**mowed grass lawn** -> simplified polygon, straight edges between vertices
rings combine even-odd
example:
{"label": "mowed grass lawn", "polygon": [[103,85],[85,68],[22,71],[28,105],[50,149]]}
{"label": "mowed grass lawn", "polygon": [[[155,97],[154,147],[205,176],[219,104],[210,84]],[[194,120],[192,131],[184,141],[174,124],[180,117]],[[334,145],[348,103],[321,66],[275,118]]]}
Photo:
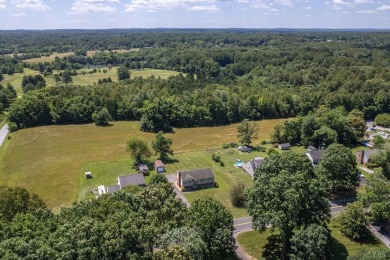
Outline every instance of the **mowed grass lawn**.
{"label": "mowed grass lawn", "polygon": [[[359,251],[378,250],[389,250],[384,244],[377,240],[372,244],[362,244],[352,241],[343,235],[340,230],[337,218],[331,220],[328,226],[331,231],[332,238],[331,245],[331,251],[333,254],[333,259],[342,260],[347,259],[348,256],[356,255]],[[252,231],[240,233],[237,238],[238,242],[249,255],[256,259],[275,259],[267,255],[267,250],[265,246],[269,238],[278,233],[276,232],[272,234],[269,228],[263,233],[261,234],[257,231]]]}
{"label": "mowed grass lawn", "polygon": [[[110,77],[112,81],[117,82],[117,67],[113,67],[110,71],[108,68],[101,68],[95,73],[91,74],[87,73],[94,69],[81,69],[76,71],[79,73],[86,70],[87,74],[83,75],[72,76],[73,84],[78,85],[85,86],[92,85],[98,82],[99,79],[107,78]],[[149,69],[144,69],[142,70],[130,70],[131,78],[137,77],[141,77],[145,78],[149,77],[153,75],[156,77],[160,77],[165,80],[171,76],[175,76],[179,74],[179,72],[167,70]],[[109,70],[105,73],[103,73],[103,69]]]}
{"label": "mowed grass lawn", "polygon": [[[63,206],[68,206],[79,198],[80,184],[80,177],[86,164],[103,162],[102,164],[119,161],[130,157],[125,149],[127,140],[133,136],[138,136],[151,141],[155,134],[138,131],[139,122],[114,122],[112,127],[98,127],[93,124],[80,125],[46,126],[20,130],[11,134],[11,139],[6,142],[0,154],[0,183],[12,186],[21,186],[42,197],[49,207],[56,211]],[[206,149],[219,148],[226,142],[237,142],[237,123],[227,126],[174,129],[175,133],[166,135],[173,139],[173,148],[179,163],[172,165],[171,173],[180,168],[191,169],[192,165],[185,165],[186,152],[205,152]],[[284,119],[258,121],[260,135],[255,144],[260,143],[261,140],[268,140],[274,126],[284,121]],[[192,160],[190,155],[187,162],[199,161],[194,167],[208,166],[207,155],[205,161],[197,159]],[[191,201],[200,193],[213,193],[216,189],[208,191],[201,191],[188,196]],[[107,165],[107,169],[116,173],[121,171]],[[227,167],[231,162],[221,156]],[[220,190],[226,189],[222,180]],[[226,181],[227,185],[233,182],[234,176],[231,180]]]}
{"label": "mowed grass lawn", "polygon": [[24,60],[24,62],[31,63],[47,62],[51,62],[55,60],[55,57],[57,57],[61,58],[75,54],[72,52],[67,52],[63,53],[54,53],[49,56],[44,56],[37,58],[28,59]]}

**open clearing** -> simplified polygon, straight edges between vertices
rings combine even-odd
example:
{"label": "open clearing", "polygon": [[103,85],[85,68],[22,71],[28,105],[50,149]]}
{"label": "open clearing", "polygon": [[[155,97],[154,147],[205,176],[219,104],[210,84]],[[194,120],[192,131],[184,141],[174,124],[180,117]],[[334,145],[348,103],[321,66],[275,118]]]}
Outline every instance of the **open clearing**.
{"label": "open clearing", "polygon": [[[111,162],[123,160],[129,157],[125,149],[127,140],[134,135],[150,140],[154,139],[154,134],[138,131],[139,122],[114,122],[112,127],[97,127],[93,124],[81,125],[46,126],[20,130],[11,134],[11,139],[7,141],[0,151],[0,183],[11,186],[21,186],[42,197],[49,207],[57,212],[60,206],[68,206],[79,198],[80,184],[80,174],[88,163]],[[176,169],[191,168],[191,164],[185,165],[185,160],[192,162],[197,161],[193,167],[206,167],[215,164],[211,159],[211,154],[207,157],[205,149],[221,148],[222,144],[229,142],[237,142],[236,135],[237,124],[224,126],[174,129],[175,133],[166,135],[173,139],[173,148],[178,160],[177,165],[173,164],[169,171],[175,171]],[[259,121],[260,137],[254,144],[260,143],[261,140],[268,140],[271,132],[276,124],[282,123],[285,119]],[[187,196],[190,201],[199,195],[211,194],[217,189],[213,189],[209,191],[205,190]],[[189,152],[202,152],[191,154],[198,157],[194,159],[184,153]],[[231,162],[221,156],[227,167]],[[222,181],[219,189],[224,190]],[[113,169],[117,175],[121,171]],[[233,180],[226,181],[232,183],[235,175],[232,175]],[[198,159],[202,156],[206,159]],[[247,160],[243,156],[241,160]]]}
{"label": "open clearing", "polygon": [[[78,70],[78,74],[79,73],[86,70],[87,74],[74,76],[72,78],[73,84],[78,85],[85,86],[92,85],[100,79],[111,77],[111,81],[117,82],[117,67],[113,67],[110,71],[108,68],[101,68],[95,73],[91,74],[87,73],[93,70],[91,69],[84,69]],[[145,69],[141,70],[130,70],[131,74],[131,78],[137,77],[141,77],[145,78],[149,77],[153,75],[156,77],[161,77],[162,79],[166,79],[170,77],[170,76],[174,76],[179,75],[179,72],[166,70],[150,69]],[[105,73],[103,73],[103,69],[109,70]]]}
{"label": "open clearing", "polygon": [[[332,238],[331,251],[334,255],[334,259],[341,260],[345,260],[350,255],[355,255],[361,250],[365,251],[372,250],[387,250],[387,247],[379,241],[376,241],[376,243],[370,244],[360,244],[350,240],[342,234],[339,228],[337,219],[332,219],[328,226],[331,231]],[[277,243],[273,243],[273,246],[269,252],[267,253],[264,247],[266,244],[269,237],[272,239],[270,229],[268,229],[263,233],[261,234],[257,231],[252,231],[246,232],[239,234],[237,239],[239,243],[247,253],[255,259],[279,259],[277,258],[273,258],[270,254],[271,250],[274,249]],[[276,232],[273,234],[277,234]]]}
{"label": "open clearing", "polygon": [[67,52],[63,53],[54,53],[49,56],[45,56],[37,58],[27,59],[23,61],[25,62],[32,63],[47,62],[51,62],[55,60],[55,57],[57,57],[61,58],[75,54],[72,52]]}

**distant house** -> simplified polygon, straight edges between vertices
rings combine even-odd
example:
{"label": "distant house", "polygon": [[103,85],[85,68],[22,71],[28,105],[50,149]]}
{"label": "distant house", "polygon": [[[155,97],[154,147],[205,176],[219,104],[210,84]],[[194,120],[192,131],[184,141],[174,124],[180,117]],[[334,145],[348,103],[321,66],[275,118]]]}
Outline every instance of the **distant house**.
{"label": "distant house", "polygon": [[319,150],[315,149],[317,150],[313,150],[306,153],[306,155],[310,160],[314,166],[318,164],[322,158],[324,151],[325,150]]}
{"label": "distant house", "polygon": [[307,149],[309,152],[312,151],[317,150],[317,148],[313,146],[308,146]]}
{"label": "distant house", "polygon": [[264,160],[264,158],[260,157],[256,157],[255,159],[251,160],[244,164],[243,168],[245,172],[249,174],[253,179],[254,175],[254,174],[257,169],[261,164]]}
{"label": "distant house", "polygon": [[86,179],[91,179],[92,177],[92,173],[90,172],[85,172],[85,175]]}
{"label": "distant house", "polygon": [[375,149],[374,149],[366,151],[364,150],[356,153],[356,162],[361,164],[365,164],[370,163],[371,159],[371,157],[375,154],[379,152],[379,150]]}
{"label": "distant house", "polygon": [[193,190],[204,188],[207,188],[214,187],[214,175],[213,171],[209,168],[205,168],[207,169],[199,169],[187,171],[178,171],[177,174],[176,185],[180,188],[186,190],[184,191]]}
{"label": "distant house", "polygon": [[120,189],[122,189],[128,186],[137,186],[135,185],[141,186],[145,186],[145,179],[143,173],[138,173],[140,174],[135,174],[131,175],[123,176],[118,177],[118,184]]}
{"label": "distant house", "polygon": [[165,167],[161,160],[156,160],[154,163],[154,168],[157,173],[161,173],[166,171]]}
{"label": "distant house", "polygon": [[117,184],[115,185],[107,186],[106,191],[107,193],[111,194],[115,193],[115,192],[120,190],[120,186]]}
{"label": "distant house", "polygon": [[290,144],[288,143],[281,143],[283,144],[278,144],[278,148],[281,150],[288,150],[290,148]]}
{"label": "distant house", "polygon": [[248,153],[252,152],[252,149],[246,146],[239,146],[238,149],[239,151],[244,152],[248,152]]}
{"label": "distant house", "polygon": [[138,172],[144,174],[144,175],[148,173],[149,173],[149,169],[147,165],[145,164],[140,163],[139,165],[138,163]]}

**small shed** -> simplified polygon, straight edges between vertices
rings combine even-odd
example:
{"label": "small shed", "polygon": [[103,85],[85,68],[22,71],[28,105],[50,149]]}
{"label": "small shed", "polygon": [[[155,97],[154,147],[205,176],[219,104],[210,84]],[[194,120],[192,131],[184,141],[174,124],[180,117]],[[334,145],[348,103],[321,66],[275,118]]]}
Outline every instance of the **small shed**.
{"label": "small shed", "polygon": [[106,194],[106,190],[104,185],[100,185],[99,187],[98,185],[98,194],[101,195]]}
{"label": "small shed", "polygon": [[281,143],[283,144],[278,144],[278,148],[281,150],[288,150],[290,148],[290,144],[288,143]]}
{"label": "small shed", "polygon": [[154,163],[154,168],[157,173],[162,173],[166,171],[165,167],[162,161],[160,160],[156,160]]}
{"label": "small shed", "polygon": [[142,163],[138,165],[138,172],[144,174],[144,175],[149,173],[149,169],[147,165]]}
{"label": "small shed", "polygon": [[85,175],[86,179],[91,179],[92,177],[92,176],[91,172],[85,172]]}

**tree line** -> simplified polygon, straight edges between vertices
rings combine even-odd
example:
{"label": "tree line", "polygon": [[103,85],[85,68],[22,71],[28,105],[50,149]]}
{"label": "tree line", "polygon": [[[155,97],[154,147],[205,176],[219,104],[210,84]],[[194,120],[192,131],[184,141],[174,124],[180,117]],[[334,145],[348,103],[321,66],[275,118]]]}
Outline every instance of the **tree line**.
{"label": "tree line", "polygon": [[0,187],[0,258],[5,259],[181,259],[226,259],[234,255],[233,220],[232,216],[222,204],[210,198],[201,199],[194,202],[191,208],[187,209],[184,203],[176,197],[171,185],[166,179],[156,178],[156,183],[152,183],[148,187],[130,192],[121,191],[113,195],[105,195],[98,198],[75,203],[69,208],[62,208],[60,214],[53,214],[39,197],[29,194],[26,190],[19,188]]}

